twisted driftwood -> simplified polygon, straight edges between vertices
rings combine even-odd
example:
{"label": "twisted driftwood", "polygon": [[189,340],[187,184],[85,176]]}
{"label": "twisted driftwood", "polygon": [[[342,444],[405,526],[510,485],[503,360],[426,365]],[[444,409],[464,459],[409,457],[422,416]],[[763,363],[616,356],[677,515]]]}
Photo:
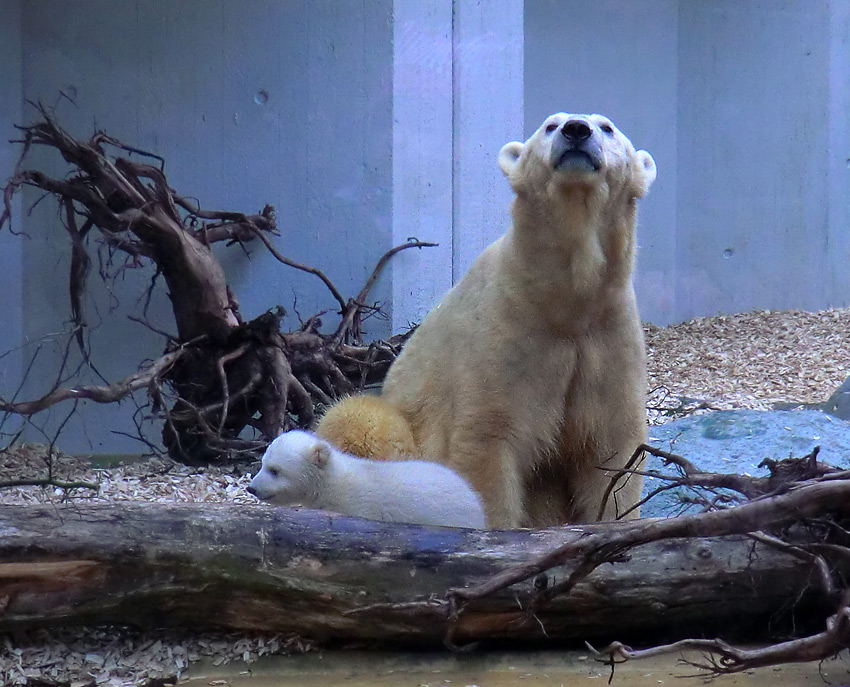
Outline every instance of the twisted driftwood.
{"label": "twisted driftwood", "polygon": [[[268,235],[278,235],[274,208],[268,205],[256,214],[202,209],[168,186],[163,158],[124,144],[100,131],[87,141],[77,140],[62,129],[42,106],[37,106],[42,120],[21,129],[23,150],[13,176],[4,188],[0,227],[11,223],[11,198],[24,186],[32,186],[56,198],[71,246],[69,285],[72,331],[84,360],[88,359],[84,334],[87,330],[85,302],[92,249],[122,255],[135,267],[150,264],[167,285],[177,333],[169,336],[165,327],[138,320],[167,338],[165,355],[121,381],[100,386],[57,386],[31,401],[0,400],[0,412],[29,416],[61,401],[85,399],[101,403],[115,403],[138,389],[146,389],[153,414],[163,421],[162,441],[172,458],[194,464],[234,459],[241,454],[257,455],[273,437],[290,428],[310,426],[314,417],[314,405],[330,403],[382,379],[407,336],[363,345],[362,317],[378,308],[368,302],[369,293],[387,262],[401,250],[435,245],[412,239],[384,253],[357,297],[346,299],[321,270],[289,260],[275,247]],[[322,333],[320,315],[311,316],[299,330],[284,334],[279,330],[284,311],[279,305],[249,323],[242,320],[236,297],[211,246],[222,241],[243,245],[257,239],[282,264],[317,276],[338,306],[339,323],[330,334]],[[61,179],[22,166],[34,145],[55,149],[71,168]],[[243,439],[245,428],[257,430],[254,438]],[[65,376],[68,350],[57,380]],[[129,157],[159,161],[157,166]],[[107,150],[117,150],[126,156],[109,155]]]}

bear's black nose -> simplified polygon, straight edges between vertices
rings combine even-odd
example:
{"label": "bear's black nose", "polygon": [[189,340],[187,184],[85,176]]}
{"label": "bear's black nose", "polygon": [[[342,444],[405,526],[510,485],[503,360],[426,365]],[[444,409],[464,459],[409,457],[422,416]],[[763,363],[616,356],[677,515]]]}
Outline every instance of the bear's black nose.
{"label": "bear's black nose", "polygon": [[251,494],[256,496],[256,490],[254,487],[250,486],[248,486],[247,488],[246,486],[246,491]]}
{"label": "bear's black nose", "polygon": [[592,134],[592,130],[588,124],[581,120],[568,120],[563,126],[560,133],[567,139],[573,142],[579,142],[588,139]]}

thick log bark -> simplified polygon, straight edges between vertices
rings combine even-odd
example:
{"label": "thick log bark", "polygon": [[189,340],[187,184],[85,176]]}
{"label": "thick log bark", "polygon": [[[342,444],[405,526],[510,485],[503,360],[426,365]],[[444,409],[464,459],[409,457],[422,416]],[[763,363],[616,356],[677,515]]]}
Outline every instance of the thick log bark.
{"label": "thick log bark", "polygon": [[[473,585],[599,527],[564,527],[541,531],[474,531],[377,523],[314,511],[236,504],[75,504],[0,507],[0,631],[31,625],[120,623],[149,627],[184,625],[194,629],[227,628],[292,632],[314,639],[356,639],[436,645],[444,641],[449,625],[447,604],[441,602],[449,588]],[[457,643],[493,638],[538,643],[555,640],[693,636],[705,628],[739,627],[743,618],[762,619],[788,610],[811,584],[812,564],[740,536],[716,538],[688,538],[649,543],[634,550],[628,560],[600,567],[566,596],[525,613],[535,585],[529,581],[466,605],[457,619],[452,640]],[[565,578],[568,570],[557,569],[546,576],[549,586]]]}

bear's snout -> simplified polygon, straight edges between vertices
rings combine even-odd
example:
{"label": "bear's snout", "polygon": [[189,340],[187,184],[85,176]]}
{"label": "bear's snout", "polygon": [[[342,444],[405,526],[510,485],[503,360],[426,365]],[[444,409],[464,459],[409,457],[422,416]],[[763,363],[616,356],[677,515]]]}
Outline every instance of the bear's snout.
{"label": "bear's snout", "polygon": [[250,485],[246,487],[246,491],[250,494],[257,496],[256,488],[251,485]]}
{"label": "bear's snout", "polygon": [[584,119],[572,118],[565,121],[560,130],[560,135],[553,139],[550,153],[553,167],[564,172],[575,173],[594,173],[599,171],[603,164],[603,153],[599,138],[594,136],[594,129],[590,123]]}
{"label": "bear's snout", "polygon": [[561,130],[561,135],[572,143],[579,143],[591,137],[592,133],[592,129],[585,121],[576,119],[566,121]]}

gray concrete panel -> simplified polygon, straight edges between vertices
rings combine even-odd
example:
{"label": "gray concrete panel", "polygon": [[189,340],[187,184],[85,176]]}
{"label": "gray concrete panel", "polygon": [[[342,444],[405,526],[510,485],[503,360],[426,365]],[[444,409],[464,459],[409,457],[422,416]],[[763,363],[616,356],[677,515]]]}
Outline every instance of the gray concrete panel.
{"label": "gray concrete panel", "polygon": [[485,2],[455,2],[453,51],[454,55],[453,93],[454,109],[453,174],[453,230],[454,242],[452,273],[454,283],[462,277],[476,257],[493,241],[507,231],[511,220],[509,208],[514,195],[498,164],[498,154],[504,143],[523,138],[523,0],[489,0]]}
{"label": "gray concrete panel", "polygon": [[452,228],[452,4],[438,0],[395,0],[394,5],[393,44],[392,203],[392,227],[393,243],[399,245],[412,238],[440,244],[436,247],[406,250],[393,259],[392,310],[392,330],[397,333],[420,321],[450,287],[453,249]]}
{"label": "gray concrete panel", "polygon": [[829,198],[829,6],[827,2],[763,0],[744,3],[722,0],[709,3],[680,3],[679,47],[679,110],[677,253],[678,319],[759,308],[793,308],[816,309],[825,305],[824,293],[827,282]]}
{"label": "gray concrete panel", "polygon": [[[4,295],[0,301],[0,368],[0,397],[10,399],[21,376],[21,354],[19,348],[22,343],[23,318],[22,279],[22,250],[25,239],[11,232],[23,230],[20,199],[12,200],[13,224],[0,232],[0,291]],[[0,24],[0,64],[4,65],[0,73],[0,178],[5,183],[7,176],[11,175],[20,153],[19,147],[9,141],[20,137],[13,125],[21,121],[21,109],[22,103],[21,4],[18,0],[5,4],[3,8],[3,20]],[[4,426],[0,431],[9,431],[12,426]]]}
{"label": "gray concrete panel", "polygon": [[829,4],[830,18],[829,87],[829,136],[828,147],[829,211],[827,227],[827,261],[823,275],[826,299],[817,303],[815,307],[833,306],[844,307],[850,303],[850,0],[831,0]]}

